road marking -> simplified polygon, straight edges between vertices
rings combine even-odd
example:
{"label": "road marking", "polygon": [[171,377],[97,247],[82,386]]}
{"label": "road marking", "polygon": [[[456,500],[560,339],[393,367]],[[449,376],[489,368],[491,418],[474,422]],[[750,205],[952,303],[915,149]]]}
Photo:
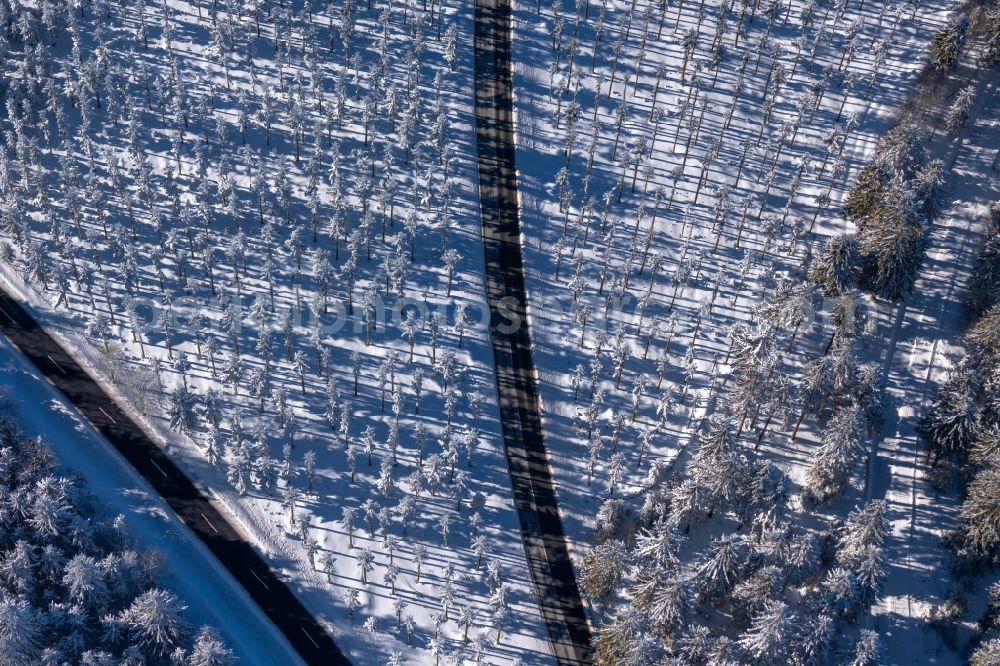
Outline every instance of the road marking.
{"label": "road marking", "polygon": [[206,514],[202,513],[200,514],[209,526],[218,534],[219,532],[211,522],[205,515]]}
{"label": "road marking", "polygon": [[67,374],[66,372],[59,363],[54,360],[50,355],[47,355],[47,358],[59,369],[62,374]]}
{"label": "road marking", "polygon": [[13,318],[5,309],[1,308],[0,307],[0,312],[4,312],[2,313],[10,320],[12,324],[17,325],[17,322]]}
{"label": "road marking", "polygon": [[158,469],[165,479],[169,480],[168,476],[160,466],[152,459],[150,459],[150,462]]}
{"label": "road marking", "polygon": [[252,570],[254,569],[250,569],[251,572],[261,585],[265,587],[265,589],[269,590],[270,589],[268,585]]}
{"label": "road marking", "polygon": [[107,412],[102,408],[104,407],[99,407],[99,409],[112,423],[117,424],[117,421]]}
{"label": "road marking", "polygon": [[320,649],[318,645],[305,629],[304,627],[300,627],[300,628],[314,646],[318,649]]}

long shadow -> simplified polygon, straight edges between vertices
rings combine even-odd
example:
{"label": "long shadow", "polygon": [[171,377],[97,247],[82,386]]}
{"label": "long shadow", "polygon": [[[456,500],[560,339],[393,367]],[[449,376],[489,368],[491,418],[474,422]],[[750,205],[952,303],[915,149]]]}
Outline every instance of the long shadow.
{"label": "long shadow", "polygon": [[511,81],[511,10],[509,0],[477,0],[475,12],[475,102],[481,210],[488,289],[492,320],[494,352],[504,443],[525,552],[556,660],[561,664],[589,664],[590,634],[556,502],[554,484],[543,439],[539,403],[526,314],[526,296],[521,249],[514,148]]}
{"label": "long shadow", "polygon": [[14,298],[4,291],[0,291],[0,330],[121,454],[167,502],[180,518],[220,561],[308,664],[351,664],[321,625],[303,606],[288,587],[252,547],[214,506],[209,499],[77,363]]}

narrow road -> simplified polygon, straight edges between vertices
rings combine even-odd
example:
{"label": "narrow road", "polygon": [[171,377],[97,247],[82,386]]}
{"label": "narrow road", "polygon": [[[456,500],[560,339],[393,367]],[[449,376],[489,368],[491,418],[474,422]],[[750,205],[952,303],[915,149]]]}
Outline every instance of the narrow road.
{"label": "narrow road", "polygon": [[526,295],[521,248],[514,147],[511,77],[511,0],[475,0],[475,101],[480,197],[489,300],[492,314],[493,342],[504,444],[528,563],[555,656],[559,664],[590,664],[590,632],[569,554],[556,501],[554,484],[544,443],[526,311]]}
{"label": "narrow road", "polygon": [[316,619],[305,609],[288,587],[216,508],[209,499],[108,395],[11,295],[0,289],[0,330],[121,454],[167,502],[180,518],[208,548],[244,588],[307,663],[313,665],[351,664]]}

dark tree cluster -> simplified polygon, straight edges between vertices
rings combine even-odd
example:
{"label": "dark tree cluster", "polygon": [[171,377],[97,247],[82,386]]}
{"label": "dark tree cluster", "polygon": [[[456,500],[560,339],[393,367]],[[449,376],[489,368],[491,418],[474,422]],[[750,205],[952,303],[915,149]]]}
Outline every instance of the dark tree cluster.
{"label": "dark tree cluster", "polygon": [[968,37],[970,22],[969,17],[962,12],[949,19],[948,23],[936,33],[931,43],[930,62],[936,73],[942,76],[948,74],[957,67],[964,47]]}
{"label": "dark tree cluster", "polygon": [[943,163],[929,159],[918,129],[913,124],[902,124],[889,131],[879,143],[872,163],[861,171],[845,202],[844,213],[857,227],[856,241],[860,284],[877,295],[897,300],[912,286],[924,255],[926,225],[936,216],[938,191],[943,181]]}
{"label": "dark tree cluster", "polygon": [[86,666],[109,666],[119,664],[218,666],[235,663],[232,654],[211,628],[194,629],[185,616],[185,603],[159,584],[164,574],[155,552],[135,550],[123,516],[108,515],[79,479],[62,476],[50,451],[40,439],[25,437],[19,425],[9,394],[0,394],[0,664],[13,666],[79,664]]}
{"label": "dark tree cluster", "polygon": [[977,259],[968,286],[966,304],[973,315],[978,315],[1000,302],[1000,202],[991,206],[984,222],[986,239]]}
{"label": "dark tree cluster", "polygon": [[[693,559],[685,531],[668,515],[646,522],[627,540],[610,540],[593,547],[581,563],[581,582],[590,603],[606,617],[593,639],[597,663],[681,663],[814,664],[827,663],[839,653],[851,655],[846,663],[881,664],[882,643],[875,632],[859,631],[853,644],[843,644],[844,628],[866,612],[878,596],[884,576],[885,543],[889,530],[885,502],[873,501],[852,512],[842,527],[831,529],[820,539],[807,532],[798,532],[782,520],[757,533],[739,531],[717,537]],[[734,634],[716,634],[701,622],[709,617],[727,617]],[[705,443],[719,443],[719,432]],[[692,490],[679,490],[673,501]]]}

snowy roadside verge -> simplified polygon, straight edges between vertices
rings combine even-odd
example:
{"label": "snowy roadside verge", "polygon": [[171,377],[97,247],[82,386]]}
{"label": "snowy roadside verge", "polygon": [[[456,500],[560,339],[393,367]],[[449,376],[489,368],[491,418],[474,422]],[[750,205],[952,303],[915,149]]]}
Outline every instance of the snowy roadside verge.
{"label": "snowy roadside verge", "polygon": [[[194,482],[205,490],[204,480],[200,471],[192,469],[192,463],[200,459],[196,444],[187,437],[171,432],[149,416],[141,413],[120,389],[104,372],[96,357],[99,353],[85,336],[74,331],[71,322],[57,312],[5,265],[0,265],[0,279],[8,290],[17,295],[23,305],[63,347],[66,352],[122,407],[127,411],[148,436],[169,454],[182,453],[185,457],[179,458],[184,472],[191,477]],[[209,492],[231,518],[237,521],[236,527],[266,558],[273,555],[273,541],[269,540],[267,529],[251,516],[235,498],[232,492],[224,485],[216,486],[209,486]]]}
{"label": "snowy roadside verge", "polygon": [[122,513],[139,547],[153,549],[162,556],[168,578],[167,586],[188,604],[188,614],[195,624],[207,624],[217,629],[243,664],[301,664],[299,656],[243,589],[145,481],[120,455],[24,358],[6,339],[0,339],[0,384],[11,386],[18,398],[17,407],[20,422],[28,434],[41,436],[68,473],[82,475],[86,480],[86,486],[110,511]]}
{"label": "snowy roadside verge", "polygon": [[[197,486],[210,495],[217,505],[231,520],[231,524],[268,562],[282,579],[289,579],[285,572],[274,564],[275,555],[292,559],[290,554],[275,551],[280,540],[265,516],[255,516],[243,503],[239,502],[229,484],[205,478],[207,472],[212,473],[211,469],[203,465],[196,443],[184,436],[171,432],[161,423],[135,409],[131,402],[103,371],[97,357],[99,353],[81,333],[76,332],[72,322],[50,307],[38,293],[29,287],[5,265],[0,265],[0,278],[6,289],[17,296],[25,308],[63,347],[66,352],[122,407],[156,444],[162,448]],[[318,614],[317,618],[329,631],[334,625]],[[310,611],[316,615],[317,607],[306,604]],[[212,559],[212,563],[219,566],[212,556],[205,551],[206,556]],[[161,501],[156,493],[150,490],[150,495]],[[240,587],[239,592],[245,596],[246,592]],[[271,624],[273,633],[280,635]]]}

